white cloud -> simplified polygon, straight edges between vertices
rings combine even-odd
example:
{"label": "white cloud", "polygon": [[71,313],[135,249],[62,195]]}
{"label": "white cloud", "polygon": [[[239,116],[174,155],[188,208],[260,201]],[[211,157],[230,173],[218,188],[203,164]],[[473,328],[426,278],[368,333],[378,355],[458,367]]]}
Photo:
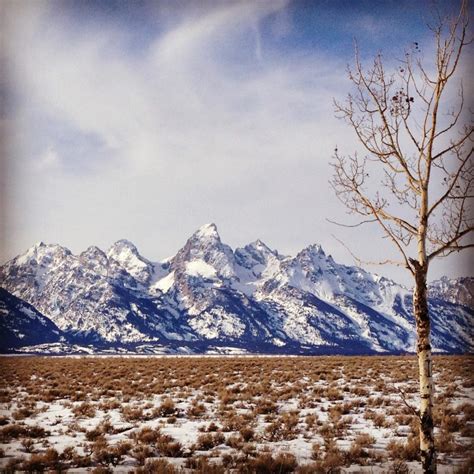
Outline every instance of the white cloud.
{"label": "white cloud", "polygon": [[[220,49],[215,40],[221,35],[252,33],[259,20],[283,3],[238,3],[209,14],[191,24],[184,22],[156,41],[148,53],[138,59],[116,50],[109,40],[119,33],[115,31],[96,31],[84,38],[69,37],[68,32],[57,29],[37,42],[21,57],[20,74],[23,79],[23,90],[28,91],[33,103],[45,113],[69,124],[81,132],[95,135],[118,157],[136,171],[149,173],[150,169],[164,170],[192,160],[207,165],[216,160],[227,160],[231,167],[244,171],[257,160],[295,160],[299,148],[307,148],[318,125],[318,117],[331,114],[330,95],[338,81],[327,60],[295,61],[287,63],[288,57],[251,71],[241,68],[237,77],[224,65],[216,59]],[[312,84],[316,79],[328,90],[319,93]],[[327,132],[316,130],[317,135],[327,136]]]}
{"label": "white cloud", "polygon": [[39,170],[48,170],[56,167],[59,165],[60,161],[59,155],[53,147],[49,147],[40,155],[38,160],[36,164]]}

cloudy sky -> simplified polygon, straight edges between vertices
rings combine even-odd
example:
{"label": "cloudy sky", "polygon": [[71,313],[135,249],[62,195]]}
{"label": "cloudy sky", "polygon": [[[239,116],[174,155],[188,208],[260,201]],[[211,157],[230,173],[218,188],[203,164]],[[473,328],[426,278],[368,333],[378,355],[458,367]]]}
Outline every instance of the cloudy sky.
{"label": "cloudy sky", "polygon": [[[333,98],[343,99],[350,87],[345,71],[353,56],[353,43],[356,38],[363,58],[369,58],[381,50],[389,62],[403,55],[404,48],[416,41],[429,52],[430,36],[426,27],[432,2],[327,0],[311,1],[196,1],[42,0],[23,2],[8,0],[2,2],[1,86],[1,132],[2,262],[40,241],[63,244],[77,253],[93,244],[105,249],[121,237],[133,241],[144,256],[156,261],[175,253],[193,231],[206,222],[215,222],[223,240],[235,248],[259,238],[282,253],[293,254],[308,244],[318,242],[339,261],[353,263],[352,257],[334,236],[344,241],[359,257],[372,260],[392,254],[390,243],[380,240],[374,228],[343,229],[329,223],[327,219],[352,222],[327,182],[331,174],[329,162],[335,146],[347,153],[359,147],[349,128],[334,117]],[[449,259],[433,267],[432,276],[467,274],[466,257]],[[401,269],[369,268],[408,283],[408,276]]]}

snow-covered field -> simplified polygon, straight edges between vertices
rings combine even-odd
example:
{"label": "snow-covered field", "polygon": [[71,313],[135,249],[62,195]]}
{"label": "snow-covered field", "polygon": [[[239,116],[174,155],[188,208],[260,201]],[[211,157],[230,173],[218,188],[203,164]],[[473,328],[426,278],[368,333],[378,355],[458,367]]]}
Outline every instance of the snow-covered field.
{"label": "snow-covered field", "polygon": [[[3,472],[55,470],[74,472],[142,472],[261,473],[362,471],[399,473],[419,470],[417,459],[417,420],[412,409],[417,403],[416,359],[408,357],[244,357],[123,358],[119,357],[5,357],[0,359],[2,378],[0,393],[0,461]],[[435,357],[437,438],[441,472],[472,472],[474,464],[471,456],[474,434],[474,356]]]}

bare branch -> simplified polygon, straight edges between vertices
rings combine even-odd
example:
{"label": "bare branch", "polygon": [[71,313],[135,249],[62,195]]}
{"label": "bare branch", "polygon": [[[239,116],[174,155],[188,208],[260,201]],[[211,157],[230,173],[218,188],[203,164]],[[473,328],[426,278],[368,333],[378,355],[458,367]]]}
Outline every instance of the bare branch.
{"label": "bare branch", "polygon": [[457,184],[459,179],[462,174],[464,167],[469,161],[473,153],[473,149],[472,148],[466,156],[461,162],[455,174],[451,176],[451,181],[445,192],[442,196],[438,198],[428,211],[427,214],[428,217],[435,211],[437,207],[447,199],[465,199],[471,197],[470,195],[466,193],[461,196],[450,196]]}
{"label": "bare branch", "polygon": [[421,419],[419,410],[418,410],[409,403],[406,396],[405,392],[399,387],[398,387],[394,384],[392,384],[392,386],[399,394],[401,399],[404,404],[412,413],[415,416],[419,419]]}
{"label": "bare branch", "polygon": [[460,245],[458,243],[463,237],[467,236],[470,232],[474,231],[474,227],[470,227],[460,232],[454,237],[437,249],[429,254],[427,258],[428,258],[428,262],[429,261],[436,257],[441,255],[446,252],[448,254],[470,248],[474,247],[474,244]]}
{"label": "bare branch", "polygon": [[358,222],[360,223],[352,224],[353,225],[339,223],[328,218],[326,218],[326,221],[332,224],[333,224],[337,225],[341,227],[352,228],[358,227],[365,224],[370,223],[376,222],[376,220],[375,219],[371,219]]}
{"label": "bare branch", "polygon": [[383,266],[388,264],[406,268],[406,264],[404,262],[388,259],[381,261],[371,261],[363,260],[356,256],[346,244],[341,240],[335,236],[336,235],[331,234],[333,238],[341,244],[350,254],[356,262],[358,266],[367,265],[376,265]]}

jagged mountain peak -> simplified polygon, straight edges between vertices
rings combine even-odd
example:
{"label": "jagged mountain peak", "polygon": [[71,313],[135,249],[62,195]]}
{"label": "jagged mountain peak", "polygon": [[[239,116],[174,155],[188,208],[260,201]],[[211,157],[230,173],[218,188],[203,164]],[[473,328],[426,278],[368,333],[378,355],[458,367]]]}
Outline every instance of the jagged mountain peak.
{"label": "jagged mountain peak", "polygon": [[321,261],[334,262],[332,256],[326,254],[323,248],[320,244],[315,243],[309,245],[303,249],[297,254],[295,258],[299,260],[308,260],[308,259]]}
{"label": "jagged mountain peak", "polygon": [[27,251],[13,259],[12,262],[16,265],[23,265],[34,262],[41,264],[48,264],[55,259],[60,259],[72,255],[70,250],[57,244],[47,244],[41,241],[31,246]]}
{"label": "jagged mountain peak", "polygon": [[306,273],[316,273],[320,275],[324,273],[334,273],[337,269],[338,266],[333,259],[331,255],[327,255],[320,244],[311,244],[303,249],[294,257],[288,258],[285,262],[285,267],[289,269],[298,267],[302,271]]}
{"label": "jagged mountain peak", "polygon": [[88,260],[93,259],[98,259],[102,262],[106,262],[107,260],[107,256],[104,251],[99,248],[99,247],[92,245],[87,248],[87,249],[80,253],[79,258]]}
{"label": "jagged mountain peak", "polygon": [[278,252],[271,249],[263,242],[259,239],[246,245],[242,248],[237,248],[234,253],[241,256],[250,257],[260,263],[264,263],[270,255],[278,256]]}
{"label": "jagged mountain peak", "polygon": [[44,241],[40,241],[36,243],[29,249],[37,253],[52,252],[61,251],[63,250],[68,251],[68,249],[58,244],[52,243],[53,244],[47,243],[42,242]]}
{"label": "jagged mountain peak", "polygon": [[184,253],[187,254],[188,258],[192,258],[197,255],[212,251],[223,251],[231,248],[222,242],[216,226],[215,224],[211,223],[209,224],[205,224],[195,231],[187,241],[184,247],[178,251],[177,256]]}
{"label": "jagged mountain peak", "polygon": [[197,229],[194,233],[191,238],[192,239],[221,242],[220,236],[218,232],[217,227],[214,223],[203,224],[199,229]]}
{"label": "jagged mountain peak", "polygon": [[235,259],[233,251],[228,245],[222,243],[215,224],[212,223],[201,226],[188,240],[183,248],[179,250],[175,257],[171,260],[170,265],[171,270],[175,270],[180,273],[196,276],[200,274],[200,272],[195,272],[194,268],[206,268],[206,272],[201,272],[206,275],[213,273],[225,278],[231,278],[235,277]]}
{"label": "jagged mountain peak", "polygon": [[274,255],[278,253],[273,250],[261,240],[257,239],[246,246],[246,248],[252,248],[261,252],[269,253],[274,254]]}
{"label": "jagged mountain peak", "polygon": [[284,257],[280,256],[277,251],[271,249],[259,239],[248,244],[242,248],[237,248],[234,253],[236,260],[240,266],[252,271],[254,275],[259,277],[265,274],[269,276],[267,270],[271,270],[273,274],[277,269],[279,263]]}
{"label": "jagged mountain peak", "polygon": [[69,251],[67,248],[55,243],[46,243],[42,241],[37,241],[29,250],[36,252],[46,252],[65,251]]}
{"label": "jagged mountain peak", "polygon": [[185,255],[187,259],[192,258],[196,255],[215,250],[220,251],[229,248],[226,244],[222,243],[219,233],[215,224],[211,223],[209,224],[205,224],[195,231],[187,241],[183,248],[179,250],[175,257],[171,260],[175,260],[178,256],[182,257]]}
{"label": "jagged mountain peak", "polygon": [[107,251],[107,256],[117,256],[121,254],[128,253],[132,253],[139,256],[139,252],[136,246],[130,241],[126,239],[121,239],[112,244]]}
{"label": "jagged mountain peak", "polygon": [[152,279],[157,269],[161,271],[161,265],[154,265],[147,259],[141,256],[136,246],[131,242],[125,239],[121,239],[113,244],[108,250],[107,253],[108,258],[114,262],[130,275],[143,284],[151,282]]}
{"label": "jagged mountain peak", "polygon": [[294,257],[289,257],[282,262],[282,271],[277,276],[278,284],[288,284],[294,287],[303,289],[326,301],[332,302],[340,296],[353,298],[372,307],[379,305],[383,298],[382,293],[387,293],[387,297],[391,301],[395,293],[403,288],[399,285],[393,285],[397,288],[389,289],[386,282],[378,280],[376,275],[370,273],[359,267],[349,266],[335,262],[331,255],[326,254],[320,244],[312,244],[303,249]]}
{"label": "jagged mountain peak", "polygon": [[87,268],[101,274],[106,274],[108,265],[109,264],[107,256],[101,249],[96,246],[90,246],[84,251],[80,253],[78,257],[80,262]]}

